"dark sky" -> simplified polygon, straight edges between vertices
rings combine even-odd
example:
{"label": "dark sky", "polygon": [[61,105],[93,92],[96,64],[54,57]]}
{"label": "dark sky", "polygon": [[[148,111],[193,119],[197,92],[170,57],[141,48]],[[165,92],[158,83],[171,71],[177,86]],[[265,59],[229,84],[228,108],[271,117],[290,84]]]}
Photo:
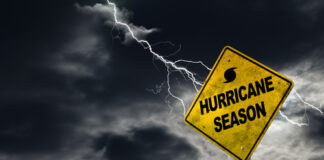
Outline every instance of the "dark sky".
{"label": "dark sky", "polygon": [[[6,1],[1,4],[0,87],[0,159],[13,160],[91,160],[95,159],[124,160],[132,159],[137,160],[227,159],[226,154],[196,133],[183,123],[182,108],[178,101],[167,95],[166,69],[161,62],[153,58],[151,54],[127,35],[122,28],[113,25],[111,8],[103,1],[72,0],[58,1]],[[223,47],[229,45],[237,49],[294,80],[295,88],[306,101],[320,108],[323,101],[324,79],[324,3],[320,0],[268,0],[249,1],[235,0],[196,1],[180,0],[138,0],[134,1],[120,0],[115,2],[120,10],[120,17],[123,21],[133,25],[134,29],[142,29],[138,35],[152,42],[155,51],[173,61],[180,59],[200,60],[210,67],[214,64]],[[324,116],[318,111],[304,104],[297,96],[292,94],[287,100],[282,110],[292,119],[297,122],[308,122],[309,126],[299,127],[278,116],[261,142],[252,159],[296,159],[319,160],[324,159]],[[174,72],[171,76],[172,92],[185,100],[187,110],[196,94],[191,84],[178,73]],[[199,80],[203,82],[208,73],[204,68],[196,64],[181,64],[196,73]],[[150,28],[156,28],[154,32],[145,34]],[[181,45],[181,50],[174,55],[167,56],[178,50]],[[173,45],[159,42],[171,41]]]}

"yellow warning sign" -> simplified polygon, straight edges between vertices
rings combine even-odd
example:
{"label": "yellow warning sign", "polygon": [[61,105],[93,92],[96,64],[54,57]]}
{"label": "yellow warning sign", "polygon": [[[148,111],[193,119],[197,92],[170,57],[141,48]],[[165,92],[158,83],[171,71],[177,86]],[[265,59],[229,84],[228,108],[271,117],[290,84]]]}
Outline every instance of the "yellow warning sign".
{"label": "yellow warning sign", "polygon": [[293,82],[289,79],[244,54],[228,46],[222,51],[216,62],[186,115],[184,121],[188,125],[208,139],[234,158],[241,160],[248,160],[251,156],[255,149],[278,112],[293,86]]}

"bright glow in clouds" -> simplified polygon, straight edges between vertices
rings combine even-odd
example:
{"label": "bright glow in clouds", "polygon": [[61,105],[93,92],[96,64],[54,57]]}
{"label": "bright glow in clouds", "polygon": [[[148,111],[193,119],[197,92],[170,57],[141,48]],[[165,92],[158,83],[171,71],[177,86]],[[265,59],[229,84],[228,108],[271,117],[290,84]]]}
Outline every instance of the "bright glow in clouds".
{"label": "bright glow in clouds", "polygon": [[[107,0],[108,6],[100,6],[96,5],[95,7],[99,8],[101,10],[106,10],[113,14],[112,16],[113,20],[113,26],[124,30],[126,37],[126,39],[131,38],[141,45],[142,45],[144,49],[148,50],[151,55],[156,59],[160,61],[165,65],[167,72],[166,76],[167,80],[166,82],[168,94],[180,102],[183,108],[183,115],[186,111],[184,100],[175,94],[171,89],[172,87],[170,83],[170,76],[172,72],[178,72],[182,74],[182,75],[190,80],[196,92],[198,92],[200,87],[204,84],[196,78],[194,73],[185,67],[178,65],[178,63],[199,64],[207,70],[212,70],[206,65],[200,61],[183,60],[183,59],[172,61],[169,60],[165,57],[160,55],[160,54],[153,50],[152,45],[147,40],[143,39],[138,35],[146,35],[156,30],[157,29],[147,29],[144,27],[137,27],[131,23],[127,23],[126,20],[122,20],[119,18],[121,14],[116,6],[116,4],[108,0]],[[288,104],[290,100],[297,99],[302,103],[303,103],[305,107],[310,107],[321,114],[323,114],[320,108],[315,106],[308,102],[294,89],[292,93],[288,98],[285,104],[284,103],[284,108],[290,105]],[[296,121],[291,119],[281,110],[279,112],[281,116],[285,119],[290,123],[299,127],[308,125],[308,123]],[[306,112],[305,113],[307,118]],[[291,97],[294,96],[294,98]],[[110,15],[105,15],[108,16]]]}

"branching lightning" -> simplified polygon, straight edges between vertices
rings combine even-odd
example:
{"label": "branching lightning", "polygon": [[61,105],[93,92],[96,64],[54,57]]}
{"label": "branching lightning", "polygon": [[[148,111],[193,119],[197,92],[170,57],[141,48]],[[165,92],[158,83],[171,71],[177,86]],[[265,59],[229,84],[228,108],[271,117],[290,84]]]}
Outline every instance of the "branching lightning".
{"label": "branching lightning", "polygon": [[305,105],[306,105],[319,112],[322,114],[323,114],[323,111],[322,111],[317,107],[305,101],[296,90],[293,90],[293,91],[300,101]]}
{"label": "branching lightning", "polygon": [[303,122],[297,122],[292,120],[288,118],[288,116],[284,114],[281,110],[279,110],[279,114],[290,123],[294,125],[296,125],[300,127],[304,126],[308,126],[309,125],[309,121],[308,117],[306,113],[306,106],[308,106],[317,111],[321,114],[323,114],[323,111],[319,109],[321,108],[319,107],[317,107],[309,103],[302,98],[298,92],[294,89],[293,88],[292,92],[300,101],[301,102],[304,104],[305,108],[305,112],[304,114],[307,120],[307,123]]}
{"label": "branching lightning", "polygon": [[[144,49],[148,50],[152,55],[154,58],[162,62],[165,66],[167,71],[166,79],[167,90],[169,95],[180,102],[183,108],[183,114],[185,115],[186,110],[184,100],[177,96],[171,91],[170,78],[172,72],[178,72],[190,80],[196,92],[198,92],[200,87],[203,85],[203,82],[198,81],[194,73],[190,71],[185,67],[178,65],[178,63],[182,63],[199,64],[207,70],[211,71],[211,68],[210,68],[201,61],[195,61],[187,60],[179,59],[181,60],[172,61],[165,58],[168,56],[162,56],[158,53],[154,51],[152,47],[155,44],[150,44],[147,40],[141,39],[137,37],[132,29],[129,24],[120,21],[117,16],[117,9],[116,4],[110,1],[111,0],[106,0],[108,4],[108,5],[113,7],[113,14],[114,22],[116,26],[118,25],[125,28],[128,34],[129,33],[131,37],[131,38],[141,45],[142,45]],[[319,107],[317,107],[305,101],[296,90],[293,90],[293,93],[295,93],[296,97],[305,105],[310,107],[315,110],[323,114]],[[308,125],[308,123],[302,123],[294,121],[290,119],[281,111],[279,111],[280,115],[290,123],[299,127]],[[159,86],[158,91],[159,92],[160,92],[161,86]],[[151,91],[155,94],[158,93],[153,90]]]}
{"label": "branching lightning", "polygon": [[296,122],[288,118],[288,116],[287,116],[280,110],[279,109],[279,114],[290,123],[294,125],[296,125],[300,127],[304,126],[308,126],[308,121],[307,123],[301,122]]}
{"label": "branching lightning", "polygon": [[[117,17],[117,9],[115,3],[113,3],[108,0],[107,1],[108,4],[113,7],[114,17],[114,21],[116,25],[119,25],[125,27],[130,34],[133,39],[144,47],[144,49],[148,49],[151,54],[157,59],[161,61],[165,66],[167,69],[167,83],[168,91],[169,95],[176,99],[182,104],[183,108],[183,114],[185,114],[185,105],[184,100],[183,100],[179,97],[173,94],[171,90],[170,79],[171,70],[180,72],[181,74],[185,75],[191,80],[194,87],[197,92],[199,91],[198,86],[202,86],[202,82],[200,82],[195,78],[194,73],[193,73],[186,68],[181,66],[178,66],[176,63],[166,59],[165,58],[154,51],[153,50],[151,45],[147,40],[143,40],[136,37],[133,31],[129,25],[125,23],[120,21]],[[206,65],[201,62],[197,62],[186,60],[180,60],[177,62],[184,61],[182,62],[193,63],[199,63],[204,65],[202,66],[206,66],[209,69]]]}

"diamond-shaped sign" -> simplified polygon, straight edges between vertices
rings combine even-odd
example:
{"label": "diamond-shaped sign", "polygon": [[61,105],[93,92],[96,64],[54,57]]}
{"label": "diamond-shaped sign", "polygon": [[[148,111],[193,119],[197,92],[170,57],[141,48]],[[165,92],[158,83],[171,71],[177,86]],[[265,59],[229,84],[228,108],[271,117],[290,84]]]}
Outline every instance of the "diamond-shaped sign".
{"label": "diamond-shaped sign", "polygon": [[255,149],[278,112],[293,86],[293,82],[282,75],[240,52],[228,46],[222,51],[205,82],[192,104],[185,117],[184,121],[188,125],[208,139],[234,158],[241,160],[248,160],[251,156]]}

